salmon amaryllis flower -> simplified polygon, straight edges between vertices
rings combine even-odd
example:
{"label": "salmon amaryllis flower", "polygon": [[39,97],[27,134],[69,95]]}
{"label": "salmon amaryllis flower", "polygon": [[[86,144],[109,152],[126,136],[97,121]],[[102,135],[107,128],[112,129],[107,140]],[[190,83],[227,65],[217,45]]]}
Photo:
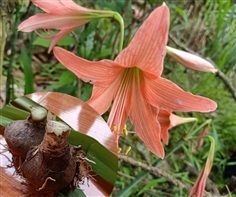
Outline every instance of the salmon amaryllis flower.
{"label": "salmon amaryllis flower", "polygon": [[51,35],[45,36],[45,38],[49,38],[53,40],[50,46],[49,51],[50,52],[57,42],[73,30],[78,27],[85,24],[90,21],[94,19],[102,18],[107,17],[117,17],[118,13],[110,11],[103,11],[88,9],[80,6],[75,3],[71,0],[31,0],[35,5],[45,11],[47,13],[39,13],[35,15],[24,21],[19,25],[18,30],[25,32],[29,32],[36,31],[39,29],[47,30],[48,29],[52,29],[59,30],[59,32],[55,34]]}
{"label": "salmon amaryllis flower", "polygon": [[184,91],[172,82],[161,77],[163,69],[163,63],[165,55],[165,49],[168,37],[169,19],[169,8],[164,4],[153,11],[136,33],[129,45],[120,53],[114,61],[108,60],[104,60],[96,62],[89,61],[79,57],[59,47],[54,47],[54,54],[59,61],[67,68],[77,75],[81,80],[94,84],[91,98],[87,102],[101,114],[107,111],[113,102],[108,121],[109,126],[114,129],[115,136],[119,136],[128,118],[129,117],[134,126],[137,135],[153,153],[162,158],[164,157],[164,150],[161,141],[161,127],[158,121],[158,115],[160,109],[185,112],[189,111],[208,112],[216,109],[217,105],[214,101],[200,96],[196,96],[190,93]]}

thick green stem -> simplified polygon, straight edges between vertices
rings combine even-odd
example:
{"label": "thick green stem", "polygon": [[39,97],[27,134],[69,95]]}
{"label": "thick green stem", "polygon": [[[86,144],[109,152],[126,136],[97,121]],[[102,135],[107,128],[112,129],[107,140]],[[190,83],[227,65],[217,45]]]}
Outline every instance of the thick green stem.
{"label": "thick green stem", "polygon": [[[123,48],[124,34],[124,21],[122,17],[118,12],[108,11],[101,11],[97,10],[93,12],[91,16],[89,16],[91,19],[96,18],[102,18],[111,17],[115,19],[120,25],[120,34],[119,51],[118,50],[119,54],[121,52]],[[86,19],[88,19],[88,16],[86,16]]]}
{"label": "thick green stem", "polygon": [[[1,29],[0,36],[0,41],[1,45],[0,50],[0,81],[1,79],[0,83],[1,85],[2,79],[2,69],[3,65],[4,51],[5,47],[6,35],[6,25],[5,27],[6,21],[6,13],[4,8],[3,8],[0,15],[0,31]],[[1,90],[0,88],[0,95],[2,95]],[[3,6],[2,4],[1,6]]]}
{"label": "thick green stem", "polygon": [[20,10],[21,6],[20,5],[16,5],[16,11],[14,27],[11,42],[12,47],[11,48],[11,54],[9,63],[7,76],[6,89],[6,103],[9,103],[12,98],[13,100],[14,96],[14,91],[13,87],[14,83],[14,79],[12,75],[13,65],[15,53],[16,45],[18,34],[18,30],[17,30],[20,20]]}
{"label": "thick green stem", "polygon": [[6,16],[3,12],[1,16],[1,22],[0,20],[1,26],[1,31],[2,29],[0,39],[1,39],[0,41],[1,45],[0,56],[0,73],[2,76],[2,68],[3,64],[4,50],[5,46],[6,34],[5,26],[6,20]]}
{"label": "thick green stem", "polygon": [[122,16],[118,13],[117,12],[114,14],[114,18],[119,22],[120,26],[120,38],[119,49],[119,53],[122,51],[123,47],[124,33],[124,22]]}

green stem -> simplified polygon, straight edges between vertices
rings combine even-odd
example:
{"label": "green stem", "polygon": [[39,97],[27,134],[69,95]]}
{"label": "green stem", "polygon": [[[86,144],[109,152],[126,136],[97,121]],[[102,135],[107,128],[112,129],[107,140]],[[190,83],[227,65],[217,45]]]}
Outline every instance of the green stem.
{"label": "green stem", "polygon": [[115,19],[119,22],[120,26],[120,38],[119,49],[119,53],[121,52],[123,48],[124,34],[124,21],[122,17],[119,13],[115,12],[114,15],[114,19]]}
{"label": "green stem", "polygon": [[211,136],[205,135],[207,136],[201,136],[188,138],[188,140],[194,140],[203,138],[207,138],[210,142],[210,149],[208,155],[207,162],[211,162],[211,166],[212,166],[213,158],[214,160],[215,145],[215,139]]}
{"label": "green stem", "polygon": [[[112,17],[113,18],[120,24],[120,35],[119,50],[118,52],[120,53],[121,52],[123,48],[124,34],[124,21],[122,17],[118,12],[108,11],[96,11],[97,17],[98,18]],[[92,17],[94,17],[93,15]]]}
{"label": "green stem", "polygon": [[187,140],[190,138],[201,129],[202,129],[207,125],[211,125],[209,124],[213,121],[210,119],[207,120],[194,130],[192,129],[196,126],[197,122],[195,123],[190,131],[185,137],[184,139]]}
{"label": "green stem", "polygon": [[197,139],[206,138],[210,140],[210,142],[214,144],[215,142],[214,138],[212,136],[206,135],[204,136],[198,136],[194,137],[190,137],[186,140],[193,140]]}
{"label": "green stem", "polygon": [[12,75],[13,65],[15,53],[17,37],[18,37],[18,30],[17,30],[20,20],[20,10],[21,6],[20,5],[16,5],[16,11],[14,27],[13,33],[11,41],[12,45],[11,50],[11,54],[9,64],[7,76],[6,89],[6,103],[9,103],[11,99],[15,98],[14,97],[14,91],[13,87],[14,83],[14,79]]}
{"label": "green stem", "polygon": [[[2,10],[0,22],[1,26],[2,33],[1,31],[1,35],[2,34],[0,38],[1,47],[0,50],[0,79],[2,79],[2,69],[3,65],[4,51],[5,47],[6,35],[6,25],[5,27],[6,21],[6,14],[3,8]],[[0,85],[1,83],[3,81],[0,81]],[[1,91],[0,94],[1,96]]]}

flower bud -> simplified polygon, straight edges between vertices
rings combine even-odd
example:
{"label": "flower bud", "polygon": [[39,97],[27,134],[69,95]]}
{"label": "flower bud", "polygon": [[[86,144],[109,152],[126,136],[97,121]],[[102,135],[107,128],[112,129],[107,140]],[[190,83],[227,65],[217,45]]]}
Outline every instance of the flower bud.
{"label": "flower bud", "polygon": [[166,46],[166,50],[167,54],[171,56],[175,61],[187,68],[188,68],[204,72],[209,72],[216,73],[217,71],[217,70],[211,63],[200,57],[187,52],[182,51],[177,49]]}

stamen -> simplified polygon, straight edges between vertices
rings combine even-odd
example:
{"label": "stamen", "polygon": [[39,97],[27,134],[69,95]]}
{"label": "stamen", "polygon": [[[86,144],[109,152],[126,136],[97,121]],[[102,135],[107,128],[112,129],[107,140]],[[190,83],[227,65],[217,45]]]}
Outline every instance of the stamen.
{"label": "stamen", "polygon": [[131,148],[131,146],[128,146],[125,152],[125,156],[126,155],[130,152]]}
{"label": "stamen", "polygon": [[113,127],[113,132],[116,132],[117,130],[117,126],[115,124]]}
{"label": "stamen", "polygon": [[124,127],[121,132],[122,135],[127,136],[128,134],[127,125],[125,123]]}
{"label": "stamen", "polygon": [[130,152],[131,148],[131,146],[128,146],[124,152],[122,152],[122,148],[120,146],[117,151],[118,153],[119,154],[126,155]]}
{"label": "stamen", "polygon": [[47,34],[45,35],[41,34],[38,30],[35,30],[35,33],[42,38],[47,39],[51,39],[57,35],[59,33],[53,33],[48,30],[49,29],[45,29],[42,31],[45,31],[43,32]]}
{"label": "stamen", "polygon": [[117,151],[119,153],[121,153],[122,149],[122,148],[119,147]]}

